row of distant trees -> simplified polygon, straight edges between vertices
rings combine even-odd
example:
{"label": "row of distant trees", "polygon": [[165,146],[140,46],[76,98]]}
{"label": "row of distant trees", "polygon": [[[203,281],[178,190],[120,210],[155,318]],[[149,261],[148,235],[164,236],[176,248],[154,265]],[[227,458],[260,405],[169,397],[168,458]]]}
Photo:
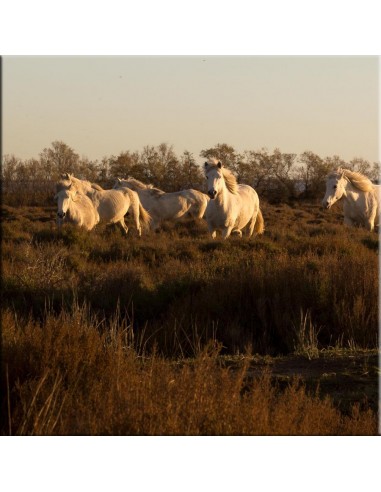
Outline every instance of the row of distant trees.
{"label": "row of distant trees", "polygon": [[[116,156],[105,157],[101,160],[93,161],[81,156],[63,141],[54,141],[49,148],[44,148],[37,158],[23,160],[11,155],[4,155],[2,165],[2,176],[3,194],[16,194],[22,190],[36,191],[51,188],[62,172],[69,172],[80,178],[110,186],[117,177],[132,176],[146,183],[150,183],[169,192],[189,188],[205,190],[205,179],[202,168],[197,163],[192,153],[185,151],[180,155],[175,154],[172,146],[165,143],[156,146],[145,146],[141,152],[125,151]],[[223,143],[210,148],[201,150],[200,157],[207,159],[214,156],[235,173],[239,183],[251,184],[261,196],[274,200],[285,200],[298,197],[318,197],[324,191],[326,177],[329,172],[340,166],[361,172],[374,181],[379,181],[380,166],[378,162],[370,162],[361,158],[354,158],[349,163],[337,156],[322,158],[309,150],[301,154],[283,153],[278,149],[271,152],[264,148],[257,150],[249,150],[239,153],[230,145]]]}

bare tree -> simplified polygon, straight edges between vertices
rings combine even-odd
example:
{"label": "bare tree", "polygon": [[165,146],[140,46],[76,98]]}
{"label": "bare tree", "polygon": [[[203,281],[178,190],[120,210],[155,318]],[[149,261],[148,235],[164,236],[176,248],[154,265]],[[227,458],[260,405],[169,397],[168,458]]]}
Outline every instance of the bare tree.
{"label": "bare tree", "polygon": [[46,179],[57,179],[60,173],[67,172],[75,174],[78,174],[79,168],[79,155],[74,152],[75,151],[62,141],[53,141],[50,148],[45,148],[40,154],[40,160],[44,173]]}
{"label": "bare tree", "polygon": [[213,157],[221,161],[224,166],[237,173],[238,169],[238,164],[242,157],[237,153],[233,147],[225,143],[219,144],[219,143],[213,147],[207,149],[203,149],[200,153],[200,156],[207,159],[213,158]]}

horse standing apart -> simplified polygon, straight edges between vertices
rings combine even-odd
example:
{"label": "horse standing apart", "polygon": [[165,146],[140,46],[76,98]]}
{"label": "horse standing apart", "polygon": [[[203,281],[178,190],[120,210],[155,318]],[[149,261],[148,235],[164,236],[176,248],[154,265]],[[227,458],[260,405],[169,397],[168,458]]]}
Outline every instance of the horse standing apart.
{"label": "horse standing apart", "polygon": [[211,199],[206,209],[205,217],[208,224],[208,228],[214,239],[216,236],[216,231],[220,230],[224,239],[228,238],[233,231],[242,236],[242,229],[248,225],[248,237],[252,236],[253,232],[261,235],[264,231],[264,220],[259,205],[259,199],[255,190],[248,185],[238,184],[233,174],[227,169],[223,167],[220,161],[213,159],[205,163],[204,171],[207,179],[208,193]]}
{"label": "horse standing apart", "polygon": [[63,189],[56,194],[55,199],[57,200],[58,208],[57,216],[58,218],[58,225],[61,226],[64,219],[67,221],[84,228],[89,231],[93,229],[100,219],[98,213],[91,200],[85,195],[78,192],[72,184],[69,188]]}
{"label": "horse standing apart", "polygon": [[181,218],[187,214],[196,219],[201,219],[204,215],[209,199],[209,197],[203,193],[193,189],[189,189],[171,193],[167,193],[151,185],[147,185],[133,178],[125,179],[118,179],[114,185],[114,189],[130,188],[138,193],[140,200],[153,219],[152,228],[157,230],[162,220],[173,220]]}
{"label": "horse standing apart", "polygon": [[62,175],[63,180],[58,182],[56,186],[57,190],[66,189],[72,185],[85,194],[91,200],[99,215],[100,221],[108,224],[115,223],[119,223],[126,234],[128,233],[128,228],[125,223],[124,217],[131,206],[132,213],[139,236],[141,236],[141,227],[140,223],[148,227],[151,221],[151,217],[143,207],[140,201],[137,193],[130,189],[110,190],[104,190],[99,186],[90,182],[78,179],[69,174]]}
{"label": "horse standing apart", "polygon": [[342,199],[343,200],[344,224],[351,226],[360,225],[366,228],[370,231],[373,231],[375,225],[379,225],[380,219],[381,187],[372,183],[367,177],[360,173],[341,168],[340,168],[328,175],[326,186],[326,193],[322,201],[322,205],[329,210],[334,203]]}

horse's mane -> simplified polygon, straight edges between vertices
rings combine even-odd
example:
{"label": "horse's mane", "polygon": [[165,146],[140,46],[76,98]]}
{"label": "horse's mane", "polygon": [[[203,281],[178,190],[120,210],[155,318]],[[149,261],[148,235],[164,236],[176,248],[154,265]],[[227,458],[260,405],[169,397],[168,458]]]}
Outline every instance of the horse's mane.
{"label": "horse's mane", "polygon": [[57,192],[63,189],[68,189],[72,183],[81,191],[86,187],[91,188],[98,191],[103,191],[103,188],[99,185],[95,183],[91,183],[90,181],[86,180],[82,180],[73,176],[68,173],[61,174],[61,178],[56,184],[56,188]]}
{"label": "horse's mane", "polygon": [[164,191],[159,189],[155,187],[151,184],[145,184],[142,182],[134,178],[130,177],[126,180],[126,181],[133,184],[135,186],[140,189],[146,190],[144,189],[150,190],[153,194],[157,195],[161,195],[165,193]]}
{"label": "horse's mane", "polygon": [[232,172],[228,169],[224,167],[220,167],[218,165],[219,161],[217,159],[213,158],[208,160],[208,169],[206,169],[206,174],[211,167],[219,167],[223,176],[225,181],[226,186],[229,192],[233,194],[238,194],[238,184],[236,179]]}
{"label": "horse's mane", "polygon": [[145,184],[139,180],[132,177],[128,177],[126,181],[133,184],[134,185],[138,188],[141,189],[146,189],[152,187],[152,185],[149,185]]}
{"label": "horse's mane", "polygon": [[337,171],[330,174],[329,177],[335,177],[342,176],[346,178],[353,186],[361,191],[365,192],[369,192],[373,191],[373,184],[369,178],[359,172],[352,171],[348,169],[338,168]]}
{"label": "horse's mane", "polygon": [[159,189],[152,186],[151,186],[148,188],[152,195],[159,196],[164,195],[165,193],[164,191]]}

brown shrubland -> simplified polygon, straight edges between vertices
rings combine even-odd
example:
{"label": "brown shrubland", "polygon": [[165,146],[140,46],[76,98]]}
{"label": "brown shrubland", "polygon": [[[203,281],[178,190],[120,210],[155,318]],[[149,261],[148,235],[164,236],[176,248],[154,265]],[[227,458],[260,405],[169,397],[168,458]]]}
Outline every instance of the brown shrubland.
{"label": "brown shrubland", "polygon": [[31,320],[21,323],[7,310],[3,315],[3,371],[7,375],[5,385],[9,395],[6,407],[4,398],[2,416],[9,412],[10,420],[4,419],[2,432],[18,435],[204,435],[281,435],[376,434],[378,421],[372,410],[360,411],[358,406],[353,406],[351,415],[343,415],[333,405],[328,397],[320,398],[318,394],[309,394],[300,380],[295,378],[284,389],[279,389],[265,370],[260,377],[251,378],[248,370],[250,357],[242,357],[240,363],[233,369],[224,366],[219,359],[219,348],[208,344],[194,359],[166,360],[153,351],[148,357],[139,356],[129,343],[129,328],[106,323],[102,328],[90,316],[87,309],[76,307],[71,314],[61,313],[58,317],[48,314],[42,324]]}
{"label": "brown shrubland", "polygon": [[[270,357],[298,354],[311,360],[322,351],[347,348],[378,349],[378,236],[361,229],[348,229],[342,225],[339,211],[323,213],[315,203],[272,205],[262,202],[267,233],[254,239],[210,240],[205,224],[190,221],[164,225],[162,231],[137,238],[132,227],[127,239],[115,228],[98,227],[89,233],[66,225],[60,232],[55,228],[55,207],[2,207],[2,301],[1,434],[61,434],[219,435],[298,434],[377,434],[377,415],[370,409],[355,403],[348,412],[341,412],[329,397],[323,397],[317,388],[312,391],[297,377],[280,386],[266,370],[254,376],[250,368],[252,354]],[[238,355],[237,364],[225,365],[224,357]]]}

